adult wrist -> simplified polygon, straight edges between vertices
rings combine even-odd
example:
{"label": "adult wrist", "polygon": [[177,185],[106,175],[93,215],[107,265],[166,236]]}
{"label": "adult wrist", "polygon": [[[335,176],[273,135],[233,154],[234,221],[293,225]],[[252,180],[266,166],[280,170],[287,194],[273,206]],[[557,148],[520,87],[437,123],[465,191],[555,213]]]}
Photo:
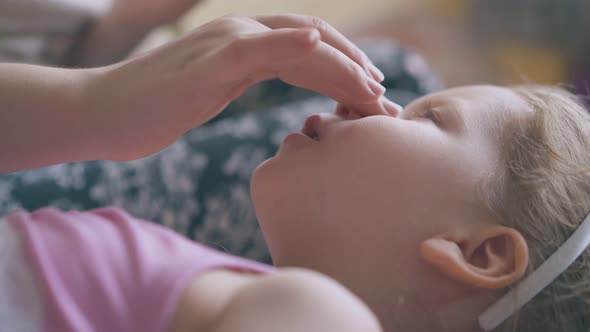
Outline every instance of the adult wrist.
{"label": "adult wrist", "polygon": [[114,120],[107,117],[110,112],[105,112],[103,108],[108,107],[106,101],[101,95],[102,91],[100,82],[108,75],[108,67],[97,67],[99,68],[82,69],[78,69],[76,85],[70,98],[70,103],[73,109],[72,124],[74,132],[71,137],[80,139],[86,152],[84,160],[96,160],[111,159],[113,146],[109,138],[109,122]]}

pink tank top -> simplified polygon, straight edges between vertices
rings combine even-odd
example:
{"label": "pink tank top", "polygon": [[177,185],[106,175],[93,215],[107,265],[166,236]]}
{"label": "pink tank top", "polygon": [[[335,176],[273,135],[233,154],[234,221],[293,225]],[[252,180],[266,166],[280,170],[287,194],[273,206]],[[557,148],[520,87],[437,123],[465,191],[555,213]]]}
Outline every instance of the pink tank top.
{"label": "pink tank top", "polygon": [[215,268],[220,268],[259,273],[269,273],[273,271],[272,267],[225,254],[191,241],[161,226],[134,218],[122,210],[114,208],[104,208],[85,212],[63,212],[53,209],[44,209],[33,212],[17,211],[3,218],[21,238],[22,257],[30,266],[42,304],[42,331],[60,332],[77,331],[167,331],[182,292],[196,275]]}

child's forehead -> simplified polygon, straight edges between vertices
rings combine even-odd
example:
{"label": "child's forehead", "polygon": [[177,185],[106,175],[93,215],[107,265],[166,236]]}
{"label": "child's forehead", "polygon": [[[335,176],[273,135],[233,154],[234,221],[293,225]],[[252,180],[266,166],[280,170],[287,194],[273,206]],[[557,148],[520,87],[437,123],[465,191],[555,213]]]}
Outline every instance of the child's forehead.
{"label": "child's forehead", "polygon": [[448,128],[462,128],[456,133],[462,133],[471,140],[475,137],[479,137],[501,144],[509,135],[509,129],[526,117],[530,110],[527,102],[509,87],[483,86],[469,86],[450,89],[431,94],[418,99],[405,108],[402,117],[410,117],[414,112],[420,113],[422,108],[431,108],[441,115],[442,120],[453,124],[460,123],[460,126],[445,126]]}

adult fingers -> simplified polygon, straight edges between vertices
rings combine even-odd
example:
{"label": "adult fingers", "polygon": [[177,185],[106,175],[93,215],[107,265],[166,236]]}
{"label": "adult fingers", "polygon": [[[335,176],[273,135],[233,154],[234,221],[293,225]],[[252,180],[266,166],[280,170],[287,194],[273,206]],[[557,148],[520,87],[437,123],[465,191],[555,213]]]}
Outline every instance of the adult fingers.
{"label": "adult fingers", "polygon": [[253,19],[273,29],[286,28],[312,28],[316,29],[320,32],[322,41],[337,49],[355,62],[360,66],[372,77],[380,83],[385,79],[383,74],[358,47],[329,24],[320,18],[302,15],[292,14],[286,14],[282,15],[268,15],[254,16]]}
{"label": "adult fingers", "polygon": [[307,56],[302,58],[294,64],[289,64],[275,68],[278,78],[290,84],[315,91],[328,96],[344,104],[374,103],[384,92],[385,88],[366,74],[360,66],[341,52],[330,45],[320,41]]}
{"label": "adult fingers", "polygon": [[256,81],[276,77],[277,75],[276,69],[287,63],[291,63],[300,59],[310,54],[315,46],[319,41],[320,36],[317,30],[313,29],[279,29],[258,33],[247,34],[234,41],[225,48],[222,54],[222,62],[225,67],[225,71],[229,79],[235,80],[237,77],[240,82],[242,77]]}
{"label": "adult fingers", "polygon": [[223,65],[218,77],[224,81],[238,81],[240,90],[261,80],[273,78],[279,78],[288,83],[304,88],[313,90],[344,103],[365,103],[375,101],[386,89],[367,75],[360,66],[338,50],[327,44],[319,41],[319,33],[313,29],[278,29],[254,34],[247,34],[232,42],[224,50],[220,59],[219,63]]}

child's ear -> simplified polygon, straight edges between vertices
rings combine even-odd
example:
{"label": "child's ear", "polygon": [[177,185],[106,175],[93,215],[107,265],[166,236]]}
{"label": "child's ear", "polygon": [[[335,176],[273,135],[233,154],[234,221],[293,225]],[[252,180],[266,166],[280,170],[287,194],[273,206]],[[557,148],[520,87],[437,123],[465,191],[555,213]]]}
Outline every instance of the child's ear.
{"label": "child's ear", "polygon": [[496,225],[487,225],[469,230],[464,229],[435,236],[424,241],[421,245],[421,254],[424,259],[445,275],[457,281],[481,288],[494,289],[503,288],[512,284],[525,274],[528,263],[528,247],[523,237],[519,232],[512,228]]}

